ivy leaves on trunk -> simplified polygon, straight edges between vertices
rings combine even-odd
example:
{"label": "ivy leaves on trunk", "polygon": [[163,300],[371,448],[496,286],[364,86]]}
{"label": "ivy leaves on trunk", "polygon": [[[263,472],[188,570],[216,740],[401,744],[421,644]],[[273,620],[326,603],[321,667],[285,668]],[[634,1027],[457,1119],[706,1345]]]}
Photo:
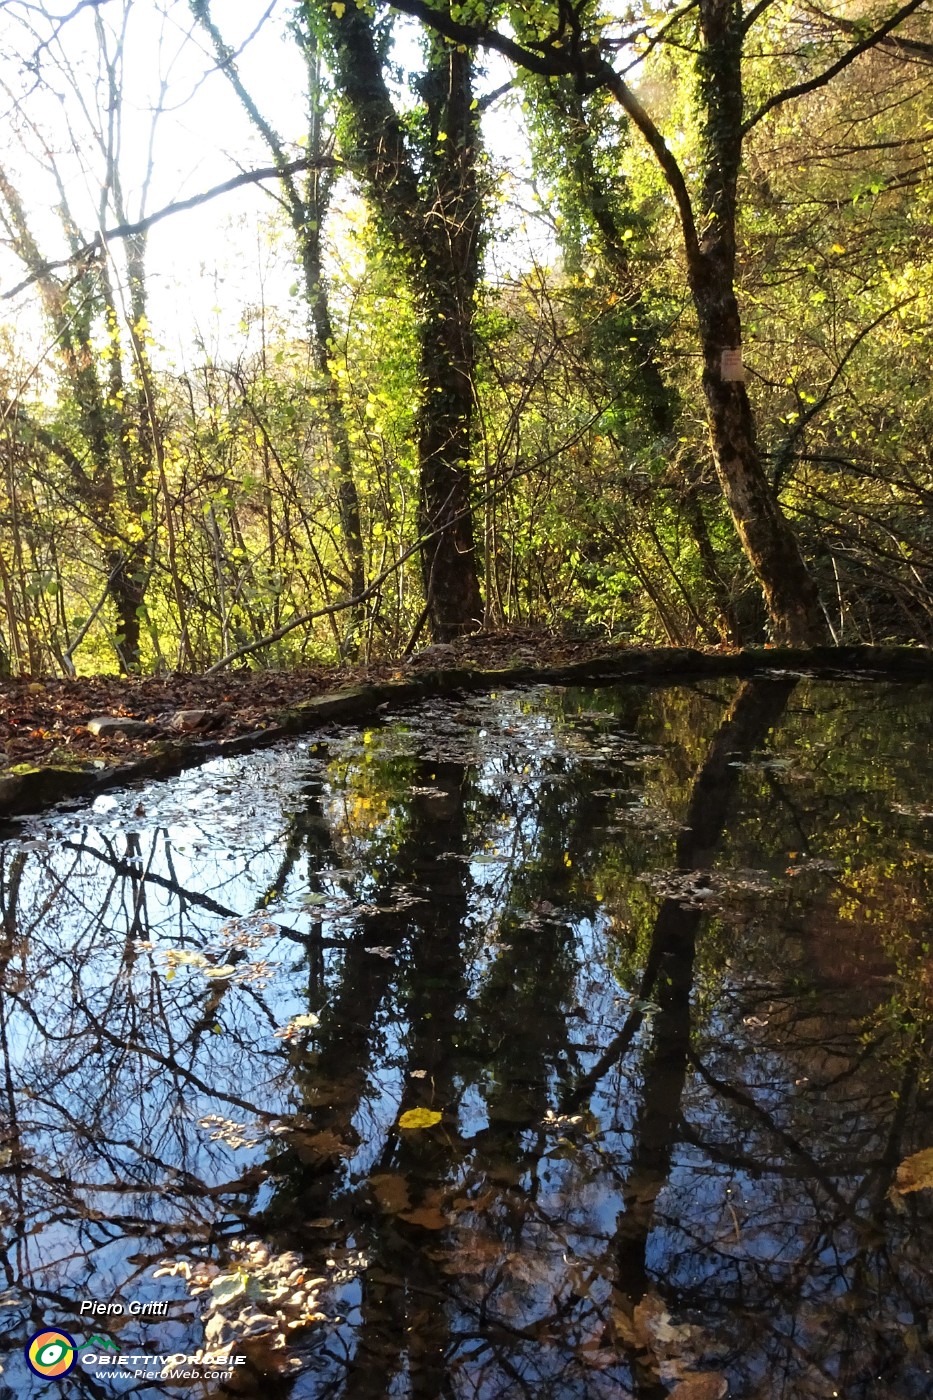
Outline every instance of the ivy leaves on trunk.
{"label": "ivy leaves on trunk", "polygon": [[308,27],[325,41],[343,109],[342,153],[372,203],[385,234],[402,253],[417,310],[421,391],[417,427],[420,501],[421,564],[426,614],[434,640],[441,641],[475,630],[482,622],[483,612],[471,506],[470,471],[474,415],[475,301],[479,279],[483,220],[479,173],[479,136],[471,50],[434,37],[426,38],[424,67],[416,81],[419,103],[414,112],[400,112],[391,98],[384,33],[374,17],[355,5],[307,4]]}

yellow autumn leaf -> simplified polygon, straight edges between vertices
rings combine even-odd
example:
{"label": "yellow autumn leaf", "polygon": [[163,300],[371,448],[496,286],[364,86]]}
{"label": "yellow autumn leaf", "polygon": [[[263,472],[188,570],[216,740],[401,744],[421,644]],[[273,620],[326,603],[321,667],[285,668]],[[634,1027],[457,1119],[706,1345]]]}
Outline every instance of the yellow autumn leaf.
{"label": "yellow autumn leaf", "polygon": [[346,4],[341,2],[343,0],[335,0],[335,3],[332,3],[331,8],[338,20],[343,18],[346,8]]}
{"label": "yellow autumn leaf", "polygon": [[441,1121],[442,1116],[440,1112],[424,1108],[415,1108],[403,1113],[398,1121],[398,1126],[403,1129],[421,1129],[433,1126]]}

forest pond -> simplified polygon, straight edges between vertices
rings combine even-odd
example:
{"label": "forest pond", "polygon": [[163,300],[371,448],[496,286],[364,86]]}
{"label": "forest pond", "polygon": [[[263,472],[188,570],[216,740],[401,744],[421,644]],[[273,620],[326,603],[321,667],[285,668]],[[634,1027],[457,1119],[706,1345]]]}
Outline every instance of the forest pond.
{"label": "forest pond", "polygon": [[[0,847],[3,1082],[0,1136],[3,1396],[209,1396],[606,1400],[922,1397],[933,1393],[933,1189],[903,1190],[902,1161],[933,1146],[930,687],[785,676],[674,687],[534,688],[423,705],[364,729],[339,729],[28,821]],[[64,1379],[42,1379],[27,1368],[23,1344],[49,1327],[102,1354],[245,1356],[230,1381],[163,1374],[116,1378],[80,1359]],[[81,1301],[123,1304],[124,1313],[81,1314]],[[155,1301],[164,1317],[129,1311]]]}

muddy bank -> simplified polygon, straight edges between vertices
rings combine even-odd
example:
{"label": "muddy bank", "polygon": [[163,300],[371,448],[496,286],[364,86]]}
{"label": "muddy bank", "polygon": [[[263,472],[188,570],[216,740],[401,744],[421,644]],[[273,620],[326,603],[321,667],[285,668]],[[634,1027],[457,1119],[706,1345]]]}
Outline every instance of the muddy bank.
{"label": "muddy bank", "polygon": [[[23,744],[7,743],[8,766],[0,775],[0,820],[36,812],[67,798],[88,796],[143,779],[166,776],[219,755],[238,754],[317,729],[322,723],[364,721],[417,700],[532,683],[573,684],[652,683],[720,676],[747,676],[788,671],[851,679],[875,677],[913,682],[933,680],[933,653],[928,649],[895,647],[751,648],[729,654],[688,649],[621,649],[591,654],[583,643],[551,648],[550,657],[530,643],[511,643],[512,664],[494,664],[501,659],[488,645],[479,665],[467,653],[484,651],[473,638],[455,647],[431,648],[403,672],[370,673],[372,678],[347,684],[360,673],[338,670],[238,678],[177,677],[169,681],[8,682],[3,695],[8,732],[13,700],[39,713]],[[149,727],[145,737],[94,738],[86,725],[110,698],[110,713],[142,721]],[[179,714],[201,713],[195,732],[175,736]],[[53,728],[43,728],[44,702],[68,715]],[[155,712],[153,700],[161,700],[164,708]]]}

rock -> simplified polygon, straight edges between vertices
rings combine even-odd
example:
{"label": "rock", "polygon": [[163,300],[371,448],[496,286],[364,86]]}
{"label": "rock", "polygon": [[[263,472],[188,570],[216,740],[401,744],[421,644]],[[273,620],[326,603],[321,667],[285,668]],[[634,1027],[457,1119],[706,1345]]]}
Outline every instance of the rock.
{"label": "rock", "polygon": [[187,733],[196,731],[207,727],[213,721],[213,717],[209,711],[205,709],[178,710],[168,722],[171,729]]}
{"label": "rock", "polygon": [[88,731],[101,738],[124,737],[140,738],[149,737],[157,732],[156,727],[147,722],[121,716],[104,716],[93,717],[86,725]]}

